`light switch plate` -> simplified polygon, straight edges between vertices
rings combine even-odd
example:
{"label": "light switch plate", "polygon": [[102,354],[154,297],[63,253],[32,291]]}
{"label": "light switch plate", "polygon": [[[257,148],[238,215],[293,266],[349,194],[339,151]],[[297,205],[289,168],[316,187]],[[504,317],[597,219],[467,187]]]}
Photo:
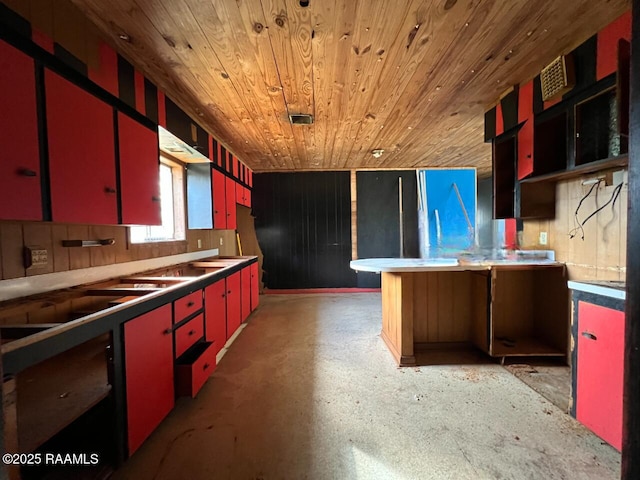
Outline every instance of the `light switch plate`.
{"label": "light switch plate", "polygon": [[539,237],[539,244],[542,245],[547,245],[548,241],[547,232],[540,232]]}

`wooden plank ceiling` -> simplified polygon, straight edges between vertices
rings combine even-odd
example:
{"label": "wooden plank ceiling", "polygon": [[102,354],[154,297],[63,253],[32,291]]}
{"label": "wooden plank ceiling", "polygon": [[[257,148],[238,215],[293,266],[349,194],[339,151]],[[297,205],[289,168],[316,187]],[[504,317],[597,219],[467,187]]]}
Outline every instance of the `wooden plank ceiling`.
{"label": "wooden plank ceiling", "polygon": [[[256,171],[308,169],[401,168],[459,166],[476,166],[481,176],[490,174],[491,148],[483,142],[483,113],[509,86],[531,79],[553,58],[574,48],[629,8],[629,0],[393,0],[72,0],[103,32],[119,52],[153,80],[238,157]],[[316,122],[311,126],[290,125],[289,113],[313,114]],[[385,149],[381,158],[373,158],[372,149]]]}

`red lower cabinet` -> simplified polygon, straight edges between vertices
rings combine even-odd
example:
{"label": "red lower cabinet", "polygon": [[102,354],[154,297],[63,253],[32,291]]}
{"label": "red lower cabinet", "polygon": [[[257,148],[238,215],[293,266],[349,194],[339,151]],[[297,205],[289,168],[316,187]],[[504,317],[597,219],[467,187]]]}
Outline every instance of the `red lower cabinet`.
{"label": "red lower cabinet", "polygon": [[580,301],[578,305],[577,371],[576,390],[576,418],[600,437],[617,449],[621,450],[622,434],[622,408],[624,357],[624,334],[625,316],[624,312]]}
{"label": "red lower cabinet", "polygon": [[212,342],[216,354],[222,349],[225,344],[227,339],[226,330],[226,280],[222,279],[205,288],[205,338],[207,342]]}
{"label": "red lower cabinet", "polygon": [[200,314],[175,330],[175,357],[178,358],[199,340],[203,337],[204,333],[203,315]]}
{"label": "red lower cabinet", "polygon": [[241,310],[241,272],[235,272],[226,279],[227,290],[226,295],[226,307],[227,313],[226,317],[227,321],[226,335],[226,339],[228,339],[232,336],[242,323]]}
{"label": "red lower cabinet", "polygon": [[251,270],[250,266],[242,269],[240,273],[241,273],[241,314],[242,322],[246,321],[251,312]]}
{"label": "red lower cabinet", "polygon": [[255,310],[259,304],[259,266],[257,262],[250,266],[251,280],[251,311]]}
{"label": "red lower cabinet", "polygon": [[176,393],[180,396],[188,396],[195,397],[204,384],[215,369],[216,365],[216,352],[214,347],[214,343],[203,342],[194,347],[191,351],[180,359],[176,366]]}
{"label": "red lower cabinet", "polygon": [[174,405],[174,367],[171,305],[169,304],[124,323],[124,340],[127,408],[128,446],[129,455],[133,454],[172,409]]}

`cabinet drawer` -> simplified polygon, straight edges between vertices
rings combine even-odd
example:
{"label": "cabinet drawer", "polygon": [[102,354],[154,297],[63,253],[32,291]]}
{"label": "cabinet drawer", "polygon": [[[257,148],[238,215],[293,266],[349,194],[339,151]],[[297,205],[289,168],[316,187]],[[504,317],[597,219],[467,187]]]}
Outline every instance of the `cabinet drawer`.
{"label": "cabinet drawer", "polygon": [[201,290],[199,290],[174,301],[174,323],[178,323],[190,315],[201,309],[203,306],[203,295]]}
{"label": "cabinet drawer", "polygon": [[189,353],[188,358],[184,358],[176,366],[176,393],[180,396],[188,396],[195,397],[198,392],[216,368],[216,352],[214,347],[214,343],[201,343],[193,351]]}
{"label": "cabinet drawer", "polygon": [[175,355],[177,359],[179,357],[185,352],[201,338],[203,337],[204,330],[203,323],[203,315],[200,314],[179,328],[175,332]]}

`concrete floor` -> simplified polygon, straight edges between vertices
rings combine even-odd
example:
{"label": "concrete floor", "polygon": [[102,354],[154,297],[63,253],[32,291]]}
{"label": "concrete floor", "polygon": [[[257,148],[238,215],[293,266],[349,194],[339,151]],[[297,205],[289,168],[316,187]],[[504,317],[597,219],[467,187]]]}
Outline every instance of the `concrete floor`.
{"label": "concrete floor", "polygon": [[618,479],[621,455],[498,364],[440,365],[398,369],[379,336],[381,321],[380,294],[361,294],[271,295],[261,297],[261,304],[195,400],[179,399],[175,409],[140,449],[117,473],[116,479],[325,479]]}

